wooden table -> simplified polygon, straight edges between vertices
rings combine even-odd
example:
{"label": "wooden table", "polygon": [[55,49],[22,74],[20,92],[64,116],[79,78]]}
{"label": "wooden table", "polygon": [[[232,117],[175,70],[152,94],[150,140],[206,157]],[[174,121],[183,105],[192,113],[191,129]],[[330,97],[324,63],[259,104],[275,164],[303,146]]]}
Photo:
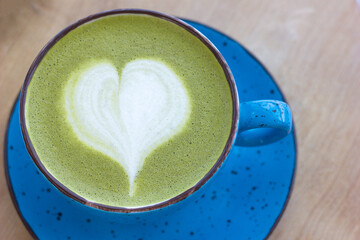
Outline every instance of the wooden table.
{"label": "wooden table", "polygon": [[[298,164],[297,175],[293,193],[286,211],[270,239],[360,239],[360,51],[360,9],[355,0],[332,1],[324,0],[299,0],[295,1],[283,0],[271,1],[249,0],[205,0],[167,1],[153,0],[129,1],[121,0],[117,1],[25,0],[0,0],[0,158],[3,158],[4,139],[7,122],[13,102],[16,98],[30,64],[47,41],[64,27],[80,18],[96,12],[117,8],[142,8],[155,10],[205,23],[224,32],[242,43],[249,49],[265,64],[281,87],[292,109],[297,130],[298,144]],[[32,239],[20,220],[11,201],[5,181],[4,170],[0,168],[0,239]]]}

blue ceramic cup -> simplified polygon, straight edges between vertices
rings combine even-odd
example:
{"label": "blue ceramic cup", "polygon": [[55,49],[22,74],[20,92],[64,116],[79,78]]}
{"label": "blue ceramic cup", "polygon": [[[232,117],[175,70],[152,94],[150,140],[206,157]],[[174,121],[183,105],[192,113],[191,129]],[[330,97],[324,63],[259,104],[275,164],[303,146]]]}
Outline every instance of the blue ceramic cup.
{"label": "blue ceramic cup", "polygon": [[[83,19],[67,27],[52,39],[41,51],[31,66],[27,75],[21,92],[20,107],[20,124],[26,147],[35,164],[52,184],[65,195],[80,203],[88,207],[116,213],[118,221],[136,219],[149,220],[153,217],[157,218],[181,210],[183,204],[190,204],[200,195],[199,193],[205,191],[209,181],[214,175],[220,171],[233,145],[244,146],[257,146],[271,143],[284,137],[290,133],[292,126],[291,112],[287,104],[283,102],[274,100],[264,100],[239,103],[238,95],[234,79],[229,67],[220,53],[212,43],[207,38],[194,28],[186,23],[174,17],[153,11],[134,9],[124,9],[99,13]],[[105,205],[90,201],[78,195],[70,190],[49,173],[40,160],[31,142],[26,128],[25,119],[25,101],[28,86],[37,67],[45,55],[58,40],[77,27],[100,18],[107,16],[121,14],[143,14],[161,18],[176,24],[189,32],[203,42],[215,56],[222,67],[228,81],[232,96],[233,112],[232,127],[225,148],[217,161],[210,171],[197,183],[192,187],[180,194],[170,199],[153,205],[137,207],[117,207]]]}

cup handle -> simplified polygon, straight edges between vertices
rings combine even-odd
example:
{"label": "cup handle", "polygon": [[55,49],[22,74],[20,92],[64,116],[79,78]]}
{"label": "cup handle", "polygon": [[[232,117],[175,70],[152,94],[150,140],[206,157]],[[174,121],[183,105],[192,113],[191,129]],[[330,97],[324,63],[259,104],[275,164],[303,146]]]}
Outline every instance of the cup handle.
{"label": "cup handle", "polygon": [[240,103],[240,114],[238,135],[235,141],[235,145],[240,146],[258,146],[268,144],[276,141],[286,136],[291,132],[292,126],[292,116],[290,108],[285,102],[274,100],[261,100],[257,101],[252,101]]}

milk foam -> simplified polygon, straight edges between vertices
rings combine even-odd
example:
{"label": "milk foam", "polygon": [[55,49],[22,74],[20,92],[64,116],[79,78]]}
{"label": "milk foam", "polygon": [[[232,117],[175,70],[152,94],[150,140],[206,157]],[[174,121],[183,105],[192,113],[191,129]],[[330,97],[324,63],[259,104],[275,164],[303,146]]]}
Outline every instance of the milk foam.
{"label": "milk foam", "polygon": [[191,110],[190,101],[185,87],[175,73],[164,64],[158,61],[141,59],[130,62],[123,69],[120,80],[117,70],[111,63],[101,62],[89,67],[79,74],[73,74],[65,90],[65,103],[68,120],[77,136],[81,141],[90,147],[99,151],[120,163],[128,175],[130,186],[129,195],[133,195],[135,178],[142,167],[145,159],[154,149],[181,131],[189,117]]}

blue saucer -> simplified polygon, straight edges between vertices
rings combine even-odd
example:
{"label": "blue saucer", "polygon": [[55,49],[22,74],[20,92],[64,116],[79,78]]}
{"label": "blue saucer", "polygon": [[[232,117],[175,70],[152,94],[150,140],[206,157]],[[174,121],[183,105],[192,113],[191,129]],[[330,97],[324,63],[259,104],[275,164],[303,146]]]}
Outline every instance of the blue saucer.
{"label": "blue saucer", "polygon": [[[27,152],[21,134],[19,119],[19,100],[17,100],[10,118],[6,140],[5,153],[5,166],[10,193],[20,216],[29,231],[35,238],[44,239],[105,239],[140,240],[177,240],[194,239],[198,240],[239,239],[263,239],[269,236],[279,220],[286,206],[292,187],[296,164],[296,140],[294,132],[281,141],[266,146],[247,148],[235,146],[224,167],[206,191],[196,203],[185,205],[182,210],[173,215],[165,217],[158,222],[124,223],[118,222],[116,214],[102,211],[84,206],[65,196],[49,183],[36,167]],[[209,27],[191,21],[187,21],[210,39],[222,53],[229,65],[235,78],[241,102],[250,100],[271,99],[284,100],[282,94],[271,76],[256,58],[237,42],[225,35]]]}

